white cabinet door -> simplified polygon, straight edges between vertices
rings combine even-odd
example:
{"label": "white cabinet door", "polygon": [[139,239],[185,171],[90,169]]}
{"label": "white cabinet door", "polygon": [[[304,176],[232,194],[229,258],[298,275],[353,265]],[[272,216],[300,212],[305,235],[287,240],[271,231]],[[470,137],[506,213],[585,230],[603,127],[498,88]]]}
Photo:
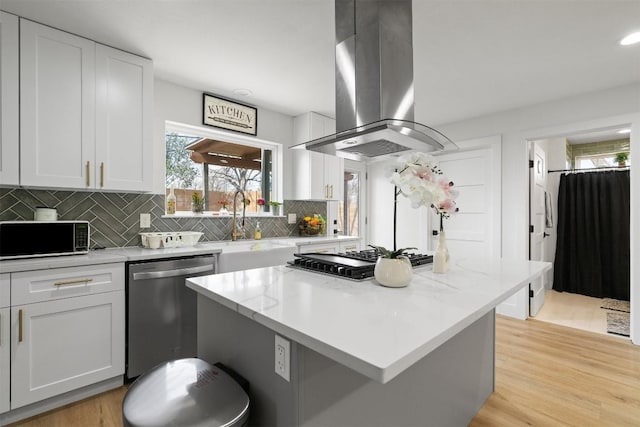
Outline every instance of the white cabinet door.
{"label": "white cabinet door", "polygon": [[109,47],[97,44],[96,49],[96,166],[98,174],[96,178],[97,188],[113,190],[138,191],[152,191],[152,104],[153,76],[152,61]]}
{"label": "white cabinet door", "polygon": [[94,186],[95,130],[95,42],[26,20],[20,19],[20,169],[21,185],[69,188],[85,188]]}
{"label": "white cabinet door", "polygon": [[10,388],[10,312],[9,306],[10,304],[10,273],[2,273],[0,276],[0,414],[9,410]]}
{"label": "white cabinet door", "polygon": [[10,306],[10,273],[0,273],[0,308],[5,308]]}
{"label": "white cabinet door", "polygon": [[[294,199],[314,199],[318,200],[331,199],[341,200],[344,169],[344,159],[307,150],[294,150],[294,178],[295,182]],[[296,117],[294,121],[294,138],[296,143],[304,142],[335,133],[335,120],[313,112],[309,112]]]}
{"label": "white cabinet door", "polygon": [[9,402],[10,398],[10,314],[10,308],[2,308],[0,311],[0,413],[7,412],[10,408]]}
{"label": "white cabinet door", "polygon": [[124,373],[125,314],[124,307],[124,291],[119,291],[11,307],[12,336],[11,383],[11,410],[16,408],[120,375]]}
{"label": "white cabinet door", "polygon": [[19,180],[19,68],[19,43],[18,20],[17,16],[0,11],[0,183],[7,185],[19,185]]}
{"label": "white cabinet door", "polygon": [[[343,200],[344,174],[344,158],[330,155],[322,155],[324,160],[323,169],[323,179],[327,189],[327,199],[336,200]],[[336,133],[336,123],[334,119],[323,116],[323,131],[324,135],[330,135]]]}

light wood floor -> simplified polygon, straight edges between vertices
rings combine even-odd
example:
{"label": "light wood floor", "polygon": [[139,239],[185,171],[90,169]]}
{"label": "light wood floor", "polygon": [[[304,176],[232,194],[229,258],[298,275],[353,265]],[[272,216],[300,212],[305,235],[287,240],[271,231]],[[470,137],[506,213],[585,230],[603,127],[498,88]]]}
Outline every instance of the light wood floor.
{"label": "light wood floor", "polygon": [[607,310],[600,308],[603,299],[565,292],[558,292],[554,290],[548,290],[545,294],[545,303],[534,319],[597,333],[607,334],[606,325],[606,312]]}
{"label": "light wood floor", "polygon": [[[470,427],[567,426],[640,426],[640,346],[634,346],[629,341],[601,334],[579,330],[532,319],[524,321],[497,315],[496,330],[496,389],[472,421]],[[123,387],[13,425],[33,427],[117,427],[122,426],[121,403],[126,389]]]}

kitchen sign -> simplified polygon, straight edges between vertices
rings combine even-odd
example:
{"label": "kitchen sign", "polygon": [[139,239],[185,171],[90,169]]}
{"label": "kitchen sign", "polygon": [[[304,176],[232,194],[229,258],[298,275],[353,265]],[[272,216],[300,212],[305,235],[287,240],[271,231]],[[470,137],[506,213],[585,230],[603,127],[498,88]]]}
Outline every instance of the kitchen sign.
{"label": "kitchen sign", "polygon": [[207,125],[257,136],[257,108],[241,104],[204,93],[203,102],[203,123]]}

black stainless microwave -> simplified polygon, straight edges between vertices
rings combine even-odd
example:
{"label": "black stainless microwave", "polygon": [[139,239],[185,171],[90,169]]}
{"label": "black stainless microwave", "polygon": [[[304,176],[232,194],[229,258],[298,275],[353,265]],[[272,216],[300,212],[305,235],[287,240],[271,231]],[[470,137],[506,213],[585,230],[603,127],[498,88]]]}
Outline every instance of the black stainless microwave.
{"label": "black stainless microwave", "polygon": [[66,255],[85,254],[89,253],[90,237],[90,226],[88,221],[0,221],[0,260]]}

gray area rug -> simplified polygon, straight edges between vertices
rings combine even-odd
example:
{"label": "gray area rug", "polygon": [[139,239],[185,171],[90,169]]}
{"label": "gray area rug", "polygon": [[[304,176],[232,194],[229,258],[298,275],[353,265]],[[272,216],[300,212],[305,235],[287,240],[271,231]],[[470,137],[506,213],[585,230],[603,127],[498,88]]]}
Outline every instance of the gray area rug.
{"label": "gray area rug", "polygon": [[605,309],[618,311],[623,312],[630,313],[630,301],[625,301],[608,298],[604,298],[602,303],[601,308]]}
{"label": "gray area rug", "polygon": [[614,311],[607,311],[606,315],[607,321],[607,332],[618,335],[629,337],[630,335],[630,315],[629,313]]}

